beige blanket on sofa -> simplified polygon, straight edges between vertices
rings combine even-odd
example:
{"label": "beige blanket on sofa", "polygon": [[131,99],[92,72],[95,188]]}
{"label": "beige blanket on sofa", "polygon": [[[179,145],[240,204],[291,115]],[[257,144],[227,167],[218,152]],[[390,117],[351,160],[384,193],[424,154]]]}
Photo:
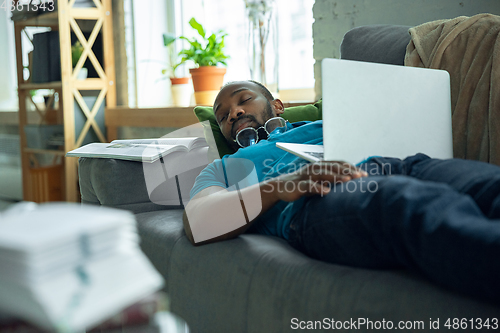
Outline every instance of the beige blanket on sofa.
{"label": "beige blanket on sofa", "polygon": [[407,48],[405,60],[405,65],[447,70],[450,74],[451,80],[451,91],[454,157],[485,161],[500,165],[500,17],[489,14],[480,14],[472,17],[459,17],[454,19],[429,22],[410,29],[411,41]]}

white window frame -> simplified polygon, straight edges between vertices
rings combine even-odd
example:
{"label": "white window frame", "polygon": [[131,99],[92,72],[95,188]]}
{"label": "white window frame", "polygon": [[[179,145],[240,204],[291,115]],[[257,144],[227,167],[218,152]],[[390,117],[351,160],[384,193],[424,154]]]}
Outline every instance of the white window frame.
{"label": "white window frame", "polygon": [[[314,81],[309,86],[303,87],[296,87],[285,89],[283,89],[283,84],[282,82],[280,87],[278,97],[285,102],[309,102],[315,100]],[[168,17],[169,21],[174,20],[175,29],[172,31],[175,31],[177,35],[184,34],[183,27],[183,23],[187,22],[178,22],[184,18],[183,11],[182,0],[167,0],[177,11],[170,13],[175,13],[175,15],[171,15]],[[314,75],[314,60],[315,59],[311,58],[310,70],[312,75]],[[243,5],[243,0],[232,0],[235,1],[240,1]],[[312,21],[311,23],[311,35],[312,33]],[[311,54],[312,52],[313,45],[311,45]],[[279,14],[279,7],[276,12]],[[206,17],[201,17],[198,19],[203,19]],[[283,53],[280,57],[284,57]],[[312,34],[311,36],[311,42],[312,40]],[[282,67],[280,70],[284,70]],[[241,79],[247,79],[246,77]],[[205,0],[200,0],[203,2]],[[280,85],[280,80],[278,80]],[[311,15],[312,17],[312,10]]]}
{"label": "white window frame", "polygon": [[18,109],[16,60],[14,36],[14,25],[10,18],[10,12],[1,10],[0,13],[0,33],[3,33],[0,37],[0,43],[2,43],[0,50],[0,71],[1,83],[0,88],[2,91],[0,95],[0,111],[17,111]]}
{"label": "white window frame", "polygon": [[[171,104],[170,89],[170,83],[168,79],[160,80],[161,67],[159,63],[161,59],[167,59],[167,53],[162,43],[161,36],[164,32],[171,32],[177,36],[193,34],[191,29],[184,31],[188,26],[185,18],[194,16],[204,23],[206,13],[198,7],[198,11],[204,14],[196,13],[192,15],[187,15],[183,6],[183,0],[148,0],[146,8],[145,2],[140,0],[124,0],[131,2],[133,10],[131,14],[131,31],[135,45],[127,51],[129,61],[131,61],[134,70],[129,70],[129,85],[133,85],[132,94],[129,89],[129,105],[140,107],[163,107]],[[314,83],[309,87],[298,87],[294,89],[280,90],[279,96],[284,102],[307,101],[314,101]],[[248,77],[226,75],[225,81],[250,78],[248,70]],[[183,47],[187,47],[186,42],[178,41],[176,45],[177,52]],[[152,18],[149,23],[147,17],[140,17],[149,10],[155,13],[149,14]],[[188,74],[187,65],[180,69],[184,74]],[[240,62],[238,66],[247,66],[246,61]],[[212,30],[208,25],[204,24],[207,30]],[[311,72],[313,76],[314,69],[311,64]],[[159,20],[160,16],[164,17],[164,21]],[[143,52],[150,49],[155,52]],[[241,2],[243,6],[243,0],[232,0]],[[199,0],[203,2],[209,0]]]}

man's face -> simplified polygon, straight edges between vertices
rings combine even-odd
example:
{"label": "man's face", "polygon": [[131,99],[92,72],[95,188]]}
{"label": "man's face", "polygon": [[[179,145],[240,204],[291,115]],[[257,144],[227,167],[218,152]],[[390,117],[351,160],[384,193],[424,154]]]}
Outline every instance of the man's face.
{"label": "man's face", "polygon": [[219,93],[214,104],[214,113],[222,133],[230,145],[236,150],[240,147],[234,141],[238,132],[247,127],[252,127],[256,129],[264,125],[267,120],[283,113],[283,104],[278,100],[269,101],[263,94],[257,84],[250,82],[235,82],[224,87]]}

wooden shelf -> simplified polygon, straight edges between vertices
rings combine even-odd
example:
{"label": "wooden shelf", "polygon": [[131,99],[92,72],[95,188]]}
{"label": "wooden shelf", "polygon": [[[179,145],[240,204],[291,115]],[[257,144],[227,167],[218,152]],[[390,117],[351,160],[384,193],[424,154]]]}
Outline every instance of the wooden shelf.
{"label": "wooden shelf", "polygon": [[[105,114],[105,121],[107,129],[108,140],[118,139],[117,134],[118,127],[167,127],[180,128],[199,123],[198,119],[193,111],[195,106],[187,107],[174,107],[152,108],[107,107]],[[307,103],[284,103],[284,107],[289,107],[310,104],[313,102]]]}
{"label": "wooden shelf", "polygon": [[[57,27],[59,23],[59,15],[57,11],[54,11],[22,20],[15,21],[14,24],[20,27]],[[69,15],[75,19],[90,20],[96,20],[102,17],[102,11],[96,8],[72,8]]]}
{"label": "wooden shelf", "polygon": [[[148,108],[132,108],[120,106],[115,108],[108,107],[105,114],[106,120],[106,125],[109,127],[119,127],[123,126],[140,127],[183,127],[198,123],[198,119],[193,110],[195,106],[183,107],[170,107]],[[284,107],[289,107],[305,105],[313,103],[314,102],[305,102],[303,103],[284,103]]]}
{"label": "wooden shelf", "polygon": [[22,90],[29,90],[48,89],[60,89],[62,88],[62,84],[59,80],[58,82],[37,83],[24,83],[19,85],[19,89]]}
{"label": "wooden shelf", "polygon": [[[102,89],[109,85],[111,85],[107,81],[102,79],[96,78],[91,78],[83,80],[75,80],[73,85],[76,89],[81,90],[97,90]],[[24,83],[19,85],[19,90],[28,90],[49,89],[61,89],[63,84],[59,81],[56,82],[38,83]]]}
{"label": "wooden shelf", "polygon": [[58,26],[58,13],[59,12],[55,11],[53,12],[44,14],[33,17],[23,20],[15,21],[14,24],[19,27],[31,27],[29,26],[36,27],[41,26],[45,27]]}
{"label": "wooden shelf", "polygon": [[94,20],[102,17],[102,12],[96,8],[73,8],[70,15],[76,19],[90,20]]}
{"label": "wooden shelf", "polygon": [[[91,128],[97,126],[95,118],[97,112],[104,102],[109,107],[115,107],[116,99],[111,0],[94,0],[96,7],[82,8],[72,8],[73,0],[58,0],[58,6],[57,11],[47,13],[34,17],[14,22],[16,46],[19,105],[18,120],[19,125],[23,176],[23,200],[40,202],[50,200],[79,201],[78,188],[77,158],[63,158],[67,152],[76,148]],[[31,27],[49,27],[54,31],[58,31],[60,48],[61,80],[57,82],[37,83],[31,83],[23,81],[23,49],[25,45],[22,40],[25,36],[24,29]],[[28,112],[27,102],[30,97],[29,91],[41,89],[56,90],[59,96],[58,108],[55,112],[56,121],[64,126],[64,146],[61,150],[35,149],[27,147],[27,140],[23,129],[33,118],[33,112]],[[98,74],[100,78],[90,78],[83,80],[74,79],[71,55],[72,36],[76,36],[80,41]],[[56,176],[51,178],[55,183],[50,185],[58,188],[62,198],[38,194],[48,191],[48,187],[38,181],[44,172],[48,173],[49,169],[38,170],[35,172],[31,165],[33,158],[32,154],[46,154],[54,156],[59,161],[55,170]],[[86,105],[86,101],[74,90],[91,90],[100,91],[94,105]],[[84,125],[79,134],[75,132],[75,105],[80,105],[86,118]],[[97,34],[101,34],[103,46],[103,59],[97,59],[91,47],[96,40]],[[54,116],[52,108],[37,109],[36,115],[41,119],[47,119],[47,115]],[[87,37],[84,32],[93,31]]]}
{"label": "wooden shelf", "polygon": [[40,149],[30,148],[25,148],[22,150],[26,153],[32,153],[49,154],[63,156],[65,156],[66,153],[64,151],[60,150]]}
{"label": "wooden shelf", "polygon": [[[14,125],[19,126],[19,111],[10,111],[8,112],[0,112],[0,124],[5,125]],[[26,114],[26,124],[32,124],[39,123],[41,118],[40,114],[35,111],[28,111]]]}
{"label": "wooden shelf", "polygon": [[94,90],[103,89],[108,86],[110,86],[110,85],[106,80],[97,78],[88,78],[90,79],[80,80],[75,80],[74,83],[74,87],[79,90]]}

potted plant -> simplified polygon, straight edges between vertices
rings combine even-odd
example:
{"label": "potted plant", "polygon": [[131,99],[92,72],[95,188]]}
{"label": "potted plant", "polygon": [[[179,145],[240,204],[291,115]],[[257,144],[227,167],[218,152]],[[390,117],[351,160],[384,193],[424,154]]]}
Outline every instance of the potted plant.
{"label": "potted plant", "polygon": [[[84,50],[83,46],[81,45],[80,41],[76,41],[71,47],[72,65],[73,69],[75,68]],[[87,78],[88,74],[88,69],[84,67],[82,67],[78,73],[77,75],[77,79],[79,80],[83,80]]]}
{"label": "potted plant", "polygon": [[166,75],[170,78],[171,84],[171,92],[173,104],[175,106],[189,106],[191,98],[191,87],[189,84],[189,77],[176,77],[176,71],[179,66],[185,62],[183,59],[179,59],[179,55],[175,53],[174,43],[177,38],[172,34],[168,33],[163,35],[164,46],[167,47],[169,60],[167,68],[162,69],[162,74]]}
{"label": "potted plant", "polygon": [[222,67],[217,67],[218,64],[227,65],[225,61],[229,58],[224,52],[224,38],[228,35],[223,30],[210,34],[207,38],[207,33],[201,24],[197,22],[195,18],[191,18],[189,22],[190,26],[197,31],[201,39],[195,38],[189,38],[182,36],[180,38],[187,41],[190,45],[190,47],[179,52],[183,62],[192,61],[196,67],[190,69],[194,87],[196,103],[200,105],[212,105],[215,98],[223,83],[223,78],[227,70]]}

